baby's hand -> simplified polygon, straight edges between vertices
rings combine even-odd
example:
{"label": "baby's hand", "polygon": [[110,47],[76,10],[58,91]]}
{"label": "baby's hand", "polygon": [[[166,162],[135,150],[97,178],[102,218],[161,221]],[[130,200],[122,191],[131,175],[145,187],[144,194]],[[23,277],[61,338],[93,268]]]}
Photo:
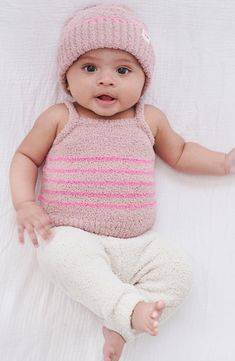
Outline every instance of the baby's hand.
{"label": "baby's hand", "polygon": [[24,245],[24,230],[26,229],[32,242],[35,247],[39,246],[37,237],[35,231],[38,232],[41,237],[46,240],[50,239],[52,235],[51,227],[51,223],[49,217],[42,207],[38,205],[33,201],[27,201],[19,205],[16,210],[16,217],[18,228],[18,232],[19,242]]}
{"label": "baby's hand", "polygon": [[226,173],[231,174],[235,174],[235,148],[233,149],[227,154],[226,153],[225,164]]}

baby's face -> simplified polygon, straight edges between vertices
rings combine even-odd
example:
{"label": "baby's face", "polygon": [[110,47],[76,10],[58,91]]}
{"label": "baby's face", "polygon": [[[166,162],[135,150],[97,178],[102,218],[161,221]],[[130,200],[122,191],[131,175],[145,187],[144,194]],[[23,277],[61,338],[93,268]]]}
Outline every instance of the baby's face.
{"label": "baby's face", "polygon": [[67,76],[68,88],[78,104],[94,113],[94,117],[98,116],[111,118],[114,114],[125,112],[136,104],[141,95],[145,80],[145,75],[136,58],[126,51],[106,48],[102,49],[91,50],[80,57],[69,69],[66,75]]}

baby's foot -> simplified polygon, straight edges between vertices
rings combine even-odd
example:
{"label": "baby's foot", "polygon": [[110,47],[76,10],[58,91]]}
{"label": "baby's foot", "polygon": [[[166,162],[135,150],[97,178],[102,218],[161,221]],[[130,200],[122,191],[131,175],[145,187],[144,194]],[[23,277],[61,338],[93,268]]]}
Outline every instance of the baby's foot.
{"label": "baby's foot", "polygon": [[153,336],[156,336],[158,332],[158,327],[159,323],[158,321],[164,308],[165,308],[165,305],[163,301],[160,301],[156,302],[140,302],[136,305],[132,314],[131,324],[132,328],[141,331],[146,332]]}
{"label": "baby's foot", "polygon": [[103,329],[103,333],[105,340],[103,348],[104,361],[118,361],[121,355],[125,342],[125,341],[122,336],[118,333],[114,331],[109,329],[104,326]]}

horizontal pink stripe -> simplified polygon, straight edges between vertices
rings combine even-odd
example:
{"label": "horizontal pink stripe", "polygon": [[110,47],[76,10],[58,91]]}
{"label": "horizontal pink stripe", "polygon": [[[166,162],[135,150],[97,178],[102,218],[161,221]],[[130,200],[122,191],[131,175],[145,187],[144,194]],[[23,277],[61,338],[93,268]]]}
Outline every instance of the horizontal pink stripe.
{"label": "horizontal pink stripe", "polygon": [[123,193],[119,194],[105,193],[93,193],[83,192],[79,192],[56,190],[42,189],[42,193],[55,194],[76,195],[83,196],[99,197],[118,198],[127,198],[146,197],[153,197],[155,196],[155,192],[149,193]]}
{"label": "horizontal pink stripe", "polygon": [[124,161],[138,163],[150,163],[150,164],[154,163],[154,160],[142,159],[131,158],[125,157],[47,157],[48,161],[63,161],[68,162],[87,161]]}
{"label": "horizontal pink stripe", "polygon": [[43,171],[53,173],[76,173],[80,172],[85,173],[117,173],[136,174],[141,174],[152,175],[155,173],[152,171],[143,171],[139,170],[135,171],[136,170],[120,169],[68,169],[54,168],[50,168],[46,166],[44,166]]}
{"label": "horizontal pink stripe", "polygon": [[71,180],[51,179],[44,176],[43,179],[44,181],[49,183],[64,184],[81,184],[88,185],[86,184],[99,185],[110,185],[117,186],[115,185],[124,186],[141,186],[139,185],[146,186],[154,186],[154,182],[150,182],[138,181],[137,182],[133,181],[132,182],[126,181],[89,181]]}
{"label": "horizontal pink stripe", "polygon": [[124,209],[136,209],[143,208],[152,207],[157,203],[155,202],[148,203],[136,205],[123,205],[103,204],[91,204],[87,203],[71,202],[53,201],[46,198],[42,196],[39,196],[38,199],[44,202],[49,204],[53,204],[61,206],[77,206],[82,207],[101,208],[105,208]]}

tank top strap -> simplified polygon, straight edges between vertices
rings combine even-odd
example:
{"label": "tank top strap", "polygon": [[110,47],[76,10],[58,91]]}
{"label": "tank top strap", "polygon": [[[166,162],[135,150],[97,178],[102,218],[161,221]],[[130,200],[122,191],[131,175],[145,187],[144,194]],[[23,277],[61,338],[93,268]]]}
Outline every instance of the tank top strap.
{"label": "tank top strap", "polygon": [[75,119],[72,118],[78,118],[78,112],[77,112],[75,107],[72,101],[67,100],[63,102],[66,106],[68,109],[70,116],[71,120],[70,118],[70,121]]}
{"label": "tank top strap", "polygon": [[136,121],[139,127],[146,133],[149,138],[152,145],[153,146],[155,142],[155,140],[151,130],[148,124],[145,119],[145,115],[144,110],[145,104],[143,99],[140,99],[136,105]]}
{"label": "tank top strap", "polygon": [[63,102],[67,108],[69,113],[68,120],[68,121],[62,130],[55,139],[53,144],[57,144],[61,142],[66,136],[68,136],[77,125],[79,121],[79,115],[71,101],[65,101]]}

